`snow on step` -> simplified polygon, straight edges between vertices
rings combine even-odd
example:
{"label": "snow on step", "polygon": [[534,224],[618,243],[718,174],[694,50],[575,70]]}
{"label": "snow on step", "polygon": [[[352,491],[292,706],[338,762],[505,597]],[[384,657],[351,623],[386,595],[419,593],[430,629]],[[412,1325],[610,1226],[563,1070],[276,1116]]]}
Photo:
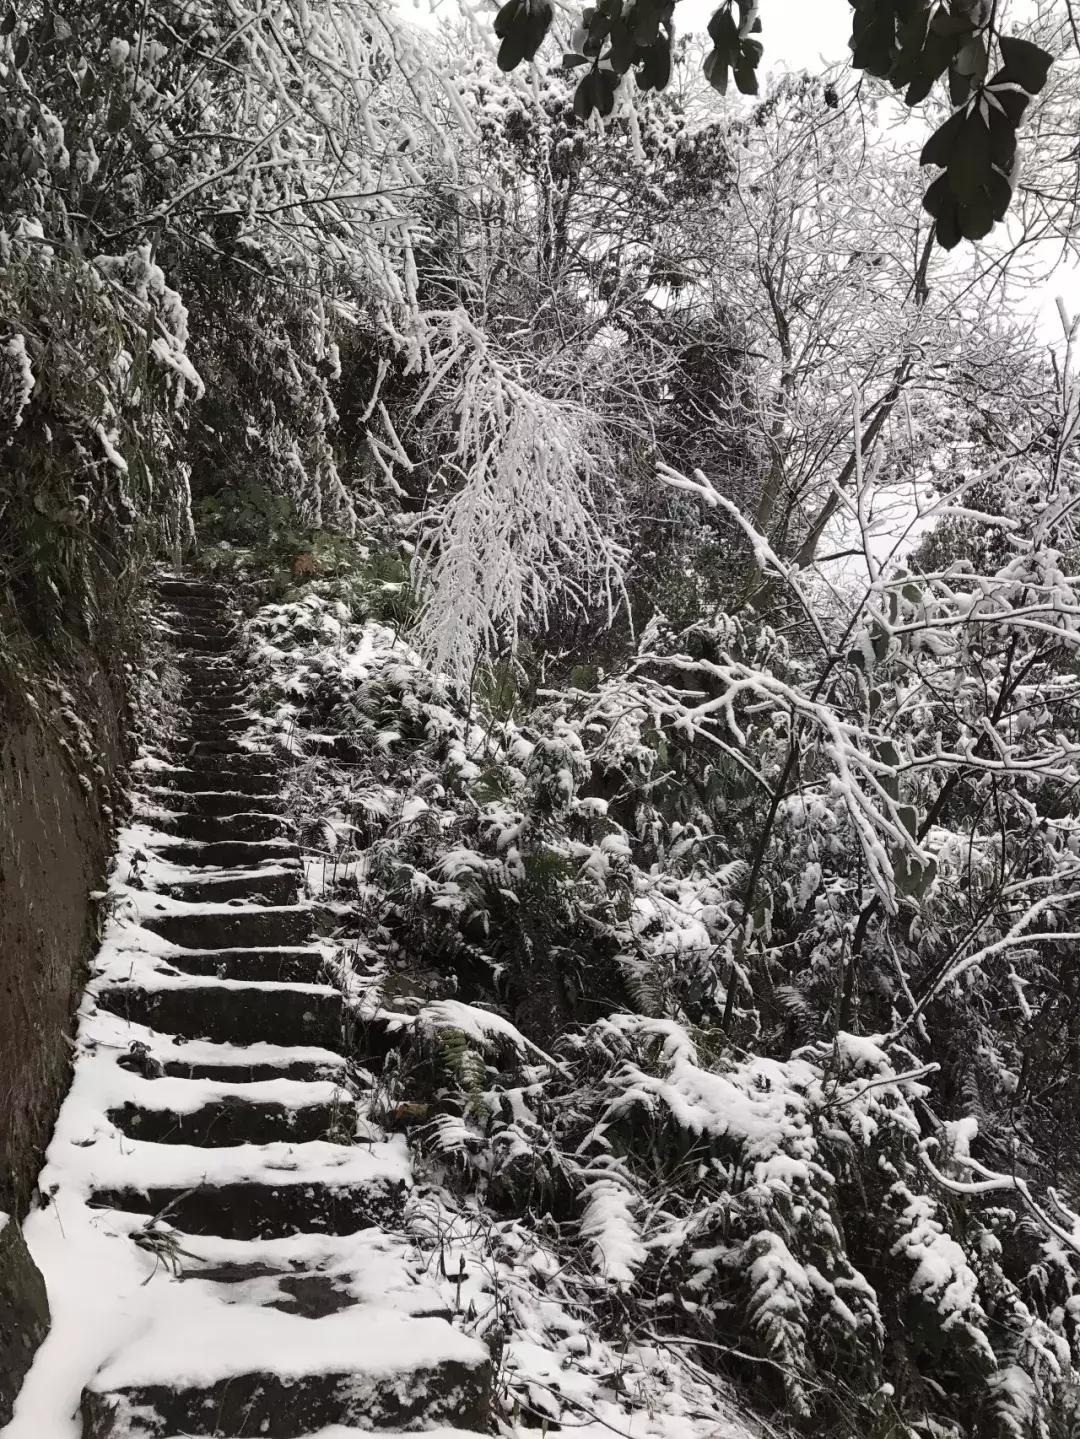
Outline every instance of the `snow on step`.
{"label": "snow on step", "polygon": [[132,1100],[109,1110],[107,1117],[116,1128],[132,1138],[159,1143],[171,1143],[216,1148],[245,1144],[262,1145],[286,1138],[294,1144],[326,1138],[331,1132],[346,1133],[355,1131],[357,1120],[356,1103],[345,1099],[291,1104],[253,1099],[245,1095],[206,1102],[193,1109],[175,1110],[157,1105],[146,1107]]}
{"label": "snow on step", "polygon": [[142,806],[139,810],[142,815],[152,814],[160,828],[172,837],[204,842],[243,841],[263,842],[279,838],[291,840],[295,833],[294,825],[282,815],[246,812],[226,817],[174,812],[155,807]]}
{"label": "snow on step", "polygon": [[294,863],[299,861],[299,846],[291,841],[279,838],[265,841],[238,841],[206,842],[177,840],[172,837],[156,836],[156,856],[162,864],[171,864],[190,873],[192,869],[240,867],[253,868],[266,863]]}
{"label": "snow on step", "polygon": [[[238,1094],[235,1086],[210,1080],[149,1079],[126,1072],[120,1062],[128,1045],[115,1043],[116,1030],[98,1013],[79,1029],[83,1047],[77,1058],[71,1090],[64,1102],[40,1181],[44,1193],[54,1186],[70,1205],[127,1208],[154,1214],[177,1196],[192,1191],[185,1208],[205,1231],[219,1223],[250,1228],[255,1235],[295,1232],[309,1215],[312,1228],[353,1230],[399,1210],[412,1179],[407,1150],[399,1136],[356,1145],[317,1140],[238,1145],[224,1148],[150,1142],[126,1137],[109,1116],[126,1101],[154,1108],[156,1092],[162,1105],[186,1114]],[[253,1061],[249,1048],[170,1043],[144,1029],[134,1043],[145,1046],[158,1064],[175,1055],[192,1066],[210,1050],[215,1059]],[[252,1098],[294,1107],[305,1097],[330,1105],[340,1088],[332,1083],[301,1084],[281,1078],[244,1087]],[[324,1051],[284,1049],[268,1046],[249,1047],[266,1060],[338,1058]],[[248,1213],[229,1210],[249,1198]]]}
{"label": "snow on step", "polygon": [[303,945],[314,934],[318,913],[313,906],[302,904],[289,905],[187,904],[183,901],[171,901],[165,895],[153,895],[153,909],[143,915],[142,923],[144,927],[184,948],[201,949]]}
{"label": "snow on step", "polygon": [[193,792],[181,791],[162,786],[149,786],[147,792],[150,798],[157,801],[169,812],[177,814],[190,814],[213,818],[220,818],[240,814],[276,815],[282,813],[283,803],[277,795],[250,794],[237,787],[216,789],[211,787],[203,788]]}
{"label": "snow on step", "polygon": [[[93,1079],[80,1077],[81,1087],[90,1090],[91,1113],[104,1112],[127,1101],[135,1102],[143,1109],[159,1109],[177,1113],[194,1113],[205,1104],[238,1101],[278,1104],[290,1108],[302,1108],[312,1104],[333,1104],[344,1092],[341,1084],[333,1079],[297,1081],[281,1077],[245,1084],[207,1079],[198,1082],[161,1076],[152,1078],[122,1068],[116,1049],[103,1049],[89,1056],[80,1056],[79,1065],[94,1067]],[[210,1049],[228,1059],[245,1052],[230,1046],[171,1045],[153,1041],[156,1059],[171,1053],[188,1057],[192,1049]],[[296,1054],[292,1049],[282,1050],[274,1046],[262,1046],[276,1054]]]}
{"label": "snow on step", "polygon": [[[212,873],[242,871],[253,874],[265,873],[269,867],[296,872],[299,850],[295,842],[279,838],[255,842],[205,842],[177,839],[156,829],[149,824],[141,823],[127,830],[130,854],[125,857],[127,875],[137,874],[141,890],[154,890],[157,886],[186,878],[202,878],[208,868]],[[117,879],[117,886],[136,893]]]}
{"label": "snow on step", "polygon": [[412,1178],[406,1151],[389,1139],[367,1146],[334,1144],[324,1141],[246,1145],[217,1149],[183,1145],[156,1144],[124,1139],[127,1165],[105,1162],[92,1175],[91,1207],[155,1216],[164,1214],[184,1233],[240,1239],[275,1238],[306,1231],[348,1235],[375,1224],[399,1222]]}
{"label": "snow on step", "polygon": [[157,786],[179,793],[233,792],[251,796],[275,795],[280,787],[278,775],[261,770],[221,766],[216,768],[180,766],[155,769],[154,778]]}
{"label": "snow on step", "polygon": [[[165,1034],[243,1045],[264,1041],[336,1049],[342,1041],[347,1015],[340,989],[319,980],[321,949],[317,946],[297,947],[294,952],[306,956],[311,970],[304,979],[242,978],[218,974],[218,961],[209,975],[182,969],[184,951],[139,926],[121,924],[97,957],[96,974],[85,991],[84,1010],[96,1008]],[[213,929],[208,938],[238,939],[249,933],[246,909],[236,910],[242,922],[239,932],[233,924]],[[255,956],[271,955],[277,926],[271,926],[269,949],[255,948]],[[257,929],[255,939],[265,942],[266,928]],[[215,948],[204,952],[217,956],[228,952]]]}
{"label": "snow on step", "polygon": [[168,956],[156,961],[160,972],[173,971],[190,975],[216,977],[222,979],[310,984],[323,983],[329,970],[325,951],[315,947],[281,947],[269,948],[230,948],[219,950],[189,950],[175,947]]}
{"label": "snow on step", "polygon": [[[485,1347],[453,1327],[443,1299],[416,1274],[409,1245],[376,1226],[399,1218],[413,1180],[405,1142],[373,1126],[356,1094],[366,1080],[341,1052],[353,1018],[341,986],[325,984],[335,949],[313,938],[326,911],[296,900],[304,874],[291,826],[280,814],[275,758],[245,733],[252,724],[221,589],[175,578],[167,583],[192,712],[182,730],[136,764],[144,787],[133,796],[133,821],[121,835],[105,937],[80,1013],[75,1070],[39,1180],[44,1203],[26,1220],[26,1239],[48,1282],[54,1327],[38,1354],[5,1439],[136,1439],[142,1436],[260,1434],[272,1439],[345,1439],[357,1433],[443,1424],[484,1427],[489,1413],[490,1363]],[[385,1049],[386,1035],[368,1023],[364,1047]]]}
{"label": "snow on step", "polygon": [[273,1439],[297,1439],[336,1421],[391,1428],[423,1418],[483,1426],[489,1402],[490,1365],[486,1347],[440,1320],[410,1318],[383,1307],[356,1306],[313,1320],[275,1309],[225,1303],[207,1296],[204,1286],[190,1282],[171,1288],[148,1330],[106,1363],[84,1394],[85,1439],[126,1439],[141,1423],[150,1434],[154,1423],[196,1436],[246,1431]]}
{"label": "snow on step", "polygon": [[[306,1436],[305,1439],[366,1439],[370,1430],[335,1424]],[[445,1427],[426,1428],[422,1431],[426,1439],[475,1439],[475,1432]],[[415,1431],[396,1431],[384,1429],[380,1431],[382,1439],[404,1439],[407,1432],[410,1439],[415,1439]],[[187,1439],[187,1436],[178,1435],[162,1436],[162,1439]],[[239,1439],[239,1436],[222,1436],[222,1439]],[[601,1439],[607,1439],[602,1428],[600,1432]]]}
{"label": "snow on step", "polygon": [[152,984],[115,984],[96,988],[93,997],[99,1007],[128,1020],[171,1035],[243,1045],[263,1041],[284,1045],[309,1045],[335,1048],[342,1043],[347,1017],[341,994],[329,986],[162,975]]}
{"label": "snow on step", "polygon": [[190,1240],[188,1272],[197,1280],[227,1283],[230,1302],[272,1303],[298,1308],[304,1300],[302,1286],[316,1278],[334,1289],[340,1300],[389,1307],[399,1313],[423,1317],[446,1316],[445,1301],[438,1288],[417,1276],[416,1267],[423,1264],[406,1239],[371,1228],[349,1236],[306,1233],[282,1238],[244,1241],[205,1236]]}
{"label": "snow on step", "polygon": [[157,892],[189,902],[223,903],[233,900],[259,900],[268,904],[281,905],[295,902],[298,896],[300,873],[297,869],[268,866],[260,872],[228,871],[203,873],[163,884]]}
{"label": "snow on step", "polygon": [[145,1053],[161,1066],[166,1076],[207,1079],[216,1084],[245,1084],[278,1079],[326,1080],[342,1084],[348,1064],[341,1053],[319,1046],[283,1045],[260,1041],[244,1045],[174,1038],[100,1009],[84,1017],[79,1033],[88,1050],[79,1056],[78,1066],[95,1060],[110,1063],[137,1073],[143,1072],[137,1054]]}
{"label": "snow on step", "polygon": [[201,1039],[183,1040],[156,1033],[144,1025],[133,1025],[120,1016],[99,1011],[84,1017],[79,1028],[82,1050],[75,1064],[75,1078],[98,1101],[113,1091],[102,1086],[101,1069],[95,1068],[92,1078],[88,1066],[134,1066],[132,1050],[146,1049],[163,1067],[168,1076],[176,1068],[202,1068],[211,1070],[211,1078],[237,1066],[256,1066],[270,1072],[267,1078],[285,1078],[285,1070],[300,1063],[323,1072],[318,1078],[344,1075],[347,1064],[342,1053],[316,1045],[274,1045],[265,1042],[252,1045],[226,1045]]}
{"label": "snow on step", "polygon": [[149,1078],[122,1070],[114,1065],[114,1090],[111,1097],[103,1083],[101,1097],[107,1121],[131,1138],[162,1143],[195,1144],[217,1148],[242,1144],[265,1144],[281,1138],[294,1142],[326,1138],[332,1129],[340,1135],[355,1133],[357,1122],[356,1102],[340,1084],[328,1080],[299,1081],[283,1077],[246,1084],[208,1079],[199,1082],[164,1076]]}

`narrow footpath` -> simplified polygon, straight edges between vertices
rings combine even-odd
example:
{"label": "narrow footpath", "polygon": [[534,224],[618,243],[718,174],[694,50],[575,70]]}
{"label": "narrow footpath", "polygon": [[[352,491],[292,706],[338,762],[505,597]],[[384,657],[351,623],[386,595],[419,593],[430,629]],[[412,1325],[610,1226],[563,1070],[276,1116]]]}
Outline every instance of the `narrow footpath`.
{"label": "narrow footpath", "polygon": [[205,582],[176,577],[161,583],[162,617],[172,634],[185,684],[183,723],[141,760],[133,820],[122,833],[104,938],[80,1012],[75,1073],[40,1179],[41,1204],[24,1227],[28,1244],[48,1283],[53,1326],[33,1366],[3,1439],[176,1439],[191,1436],[342,1439],[352,1431],[486,1427],[492,1369],[486,1347],[455,1329],[441,1295],[415,1275],[410,1244],[396,1232],[413,1182],[406,1145],[370,1122],[364,1105],[379,1062],[364,1054],[319,938],[320,910],[303,899],[300,853],[280,800],[280,761],[252,739],[244,658],[227,591]]}

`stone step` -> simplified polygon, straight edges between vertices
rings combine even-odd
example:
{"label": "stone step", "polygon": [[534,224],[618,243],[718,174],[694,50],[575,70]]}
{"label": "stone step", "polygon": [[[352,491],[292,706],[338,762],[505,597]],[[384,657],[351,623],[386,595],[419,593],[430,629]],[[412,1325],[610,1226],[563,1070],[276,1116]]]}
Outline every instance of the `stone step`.
{"label": "stone step", "polygon": [[185,902],[218,904],[234,899],[250,900],[258,899],[272,905],[284,906],[295,903],[299,897],[301,870],[294,868],[284,873],[237,870],[211,876],[161,883],[154,891]]}
{"label": "stone step", "polygon": [[[220,685],[212,689],[200,689],[197,695],[186,695],[187,712],[181,719],[181,723],[191,720],[196,712],[199,721],[207,720],[216,721],[226,717],[249,714],[252,697],[247,689],[238,689],[232,685]],[[217,708],[213,708],[213,701],[221,701]]]}
{"label": "stone step", "polygon": [[201,626],[185,626],[175,637],[176,641],[189,654],[213,653],[217,654],[237,652],[240,642],[240,637],[234,627],[208,624]]}
{"label": "stone step", "polygon": [[248,709],[229,700],[220,704],[210,700],[205,706],[198,697],[190,703],[184,721],[184,727],[176,738],[188,738],[192,736],[192,732],[207,726],[226,727],[226,732],[222,737],[230,737],[229,730],[234,730],[238,725],[242,728],[249,728],[255,717]]}
{"label": "stone step", "polygon": [[205,602],[197,604],[193,601],[168,607],[163,612],[164,620],[182,640],[190,632],[212,631],[230,634],[236,640],[241,636],[234,617],[226,608]]}
{"label": "stone step", "polygon": [[202,1236],[192,1245],[193,1253],[185,1267],[185,1278],[192,1281],[187,1291],[224,1298],[230,1304],[252,1303],[315,1319],[359,1305],[375,1305],[396,1315],[453,1320],[453,1308],[432,1275],[425,1280],[417,1275],[415,1246],[404,1238],[371,1229],[351,1236],[304,1236],[274,1241],[238,1241]]}
{"label": "stone step", "polygon": [[250,711],[242,706],[233,704],[201,708],[198,698],[190,704],[181,722],[181,728],[171,737],[176,741],[189,741],[203,736],[194,732],[209,728],[214,729],[214,733],[206,737],[228,739],[237,738],[237,730],[249,729],[255,717]]}
{"label": "stone step", "polygon": [[140,921],[144,927],[184,949],[209,950],[244,947],[271,948],[303,946],[312,938],[316,928],[317,912],[309,906],[292,905],[260,908],[223,906],[216,909],[193,910],[187,913],[146,911]]}
{"label": "stone step", "polygon": [[138,983],[102,986],[94,996],[98,1009],[166,1035],[244,1045],[261,1042],[284,1046],[305,1045],[337,1050],[343,1047],[348,1014],[340,993],[327,987],[276,987],[265,983],[193,978],[188,982],[150,988]]}
{"label": "stone step", "polygon": [[236,623],[236,606],[226,602],[224,595],[220,590],[216,595],[194,593],[166,597],[160,607],[160,612],[166,615],[173,613],[184,616],[201,610],[214,611],[220,614],[222,623]]}
{"label": "stone step", "polygon": [[[340,1064],[324,1060],[295,1059],[265,1060],[243,1058],[243,1047],[225,1046],[231,1050],[232,1058],[222,1061],[197,1058],[167,1059],[162,1062],[163,1073],[168,1077],[190,1080],[211,1080],[222,1083],[239,1084],[258,1083],[280,1079],[303,1082],[344,1079],[346,1063],[340,1056]],[[124,1067],[131,1067],[134,1062],[124,1057],[118,1062]]]}
{"label": "stone step", "polygon": [[185,698],[188,703],[197,703],[205,697],[216,697],[231,696],[238,705],[242,706],[248,702],[251,696],[251,687],[246,681],[234,674],[215,674],[207,676],[190,675],[185,682]]}
{"label": "stone step", "polygon": [[174,639],[189,628],[207,627],[214,628],[221,627],[233,622],[233,614],[218,601],[204,599],[178,600],[158,611],[161,625]]}
{"label": "stone step", "polygon": [[[245,671],[241,658],[239,647],[230,664],[228,656],[206,651],[182,651],[175,657],[177,662],[184,661],[185,685],[190,692],[215,684],[246,686],[251,683],[251,676]],[[214,638],[220,633],[220,626],[207,624],[202,632]]]}
{"label": "stone step", "polygon": [[258,813],[266,815],[279,815],[283,808],[283,800],[275,795],[254,795],[235,790],[212,790],[182,791],[170,789],[164,786],[149,786],[146,793],[156,803],[173,811],[212,817],[222,817]]}
{"label": "stone step", "polygon": [[172,741],[162,746],[173,763],[173,768],[205,774],[238,774],[243,773],[266,774],[280,774],[280,766],[272,752],[265,750],[254,750],[234,738],[218,741]]}
{"label": "stone step", "polygon": [[208,688],[189,697],[189,714],[193,716],[213,716],[224,718],[236,717],[246,712],[242,701],[238,700],[237,694],[228,685],[217,688]]}
{"label": "stone step", "polygon": [[225,614],[233,614],[235,607],[231,609],[226,605],[226,591],[220,586],[216,586],[211,582],[202,580],[193,582],[185,588],[181,588],[182,581],[167,590],[159,589],[158,593],[162,603],[161,608],[166,611],[171,610],[184,611],[201,607],[216,608]]}
{"label": "stone step", "polygon": [[399,1315],[375,1305],[355,1304],[315,1318],[269,1306],[221,1303],[210,1286],[199,1286],[207,1292],[204,1305],[189,1289],[187,1307],[174,1316],[167,1305],[143,1332],[107,1362],[82,1393],[83,1439],[130,1439],[138,1433],[195,1436],[249,1435],[267,1439],[299,1439],[347,1435],[343,1425],[393,1432],[425,1425],[484,1430],[490,1417],[492,1365],[485,1347],[441,1319]]}
{"label": "stone step", "polygon": [[211,677],[216,676],[236,678],[240,668],[237,656],[231,654],[219,654],[181,650],[174,655],[174,665],[185,675],[190,675]]}
{"label": "stone step", "polygon": [[235,614],[219,600],[205,597],[184,598],[176,597],[158,611],[157,619],[171,635],[175,643],[182,642],[184,634],[191,628],[221,628],[235,623]]}
{"label": "stone step", "polygon": [[213,1148],[284,1141],[294,1143],[333,1138],[343,1141],[355,1133],[357,1118],[356,1102],[344,1094],[339,1101],[309,1103],[292,1106],[270,1101],[251,1101],[236,1097],[212,1101],[191,1112],[145,1107],[131,1101],[108,1112],[109,1121],[132,1139],[162,1143],[186,1144]]}
{"label": "stone step", "polygon": [[309,1045],[335,1050],[342,1048],[349,1015],[339,992],[328,987],[276,987],[267,983],[220,980],[194,976],[189,982],[150,987],[137,983],[102,986],[94,996],[98,1009],[167,1035],[241,1045],[261,1042],[284,1046]]}
{"label": "stone step", "polygon": [[221,979],[256,982],[315,984],[326,982],[327,973],[325,956],[322,950],[315,948],[251,948],[230,948],[215,950],[175,950],[161,961],[183,973]]}
{"label": "stone step", "polygon": [[185,576],[164,576],[159,579],[156,586],[158,594],[172,600],[184,600],[199,601],[211,600],[223,606],[228,596],[225,590],[218,584],[212,581]]}
{"label": "stone step", "polygon": [[155,746],[161,758],[184,768],[193,768],[197,764],[212,764],[219,761],[224,768],[236,761],[247,757],[264,763],[274,757],[269,750],[254,750],[242,740],[230,735],[222,740],[164,740]]}
{"label": "stone step", "polygon": [[114,1209],[136,1214],[164,1215],[170,1224],[190,1235],[210,1235],[231,1239],[273,1239],[302,1233],[353,1234],[373,1225],[400,1223],[406,1195],[405,1181],[390,1185],[334,1183],[284,1175],[280,1183],[238,1181],[194,1187],[152,1184],[94,1190],[90,1207]]}
{"label": "stone step", "polygon": [[[476,1429],[454,1429],[448,1425],[440,1425],[438,1430],[394,1429],[382,1429],[377,1431],[390,1438],[393,1434],[399,1439],[416,1439],[417,1433],[430,1433],[438,1439],[476,1439]],[[332,1425],[327,1429],[319,1429],[318,1433],[306,1432],[302,1439],[371,1439],[372,1430],[355,1425]],[[245,1439],[242,1435],[217,1435],[215,1439]],[[188,1435],[166,1435],[163,1439],[188,1439]],[[489,1429],[484,1428],[481,1433],[489,1433]]]}
{"label": "stone step", "polygon": [[165,788],[177,793],[188,794],[227,792],[247,796],[273,795],[280,790],[280,776],[263,768],[257,771],[211,763],[196,767],[174,767],[153,770],[154,788]]}
{"label": "stone step", "polygon": [[197,704],[204,696],[228,692],[240,682],[244,672],[243,661],[233,654],[194,654],[183,652],[174,657],[174,665],[179,672],[184,688],[184,697],[186,701]]}
{"label": "stone step", "polygon": [[198,716],[189,715],[173,739],[179,743],[188,743],[199,740],[229,740],[246,734],[252,729],[253,715],[221,712]]}
{"label": "stone step", "polygon": [[296,827],[282,815],[246,812],[230,816],[209,816],[203,813],[169,813],[155,817],[153,823],[160,832],[170,834],[182,839],[205,843],[258,842],[281,838],[293,840]]}
{"label": "stone step", "polygon": [[246,841],[220,841],[207,843],[185,842],[156,845],[154,851],[159,858],[174,864],[190,867],[203,867],[222,868],[234,867],[252,869],[263,863],[286,864],[299,861],[300,847],[294,843]]}

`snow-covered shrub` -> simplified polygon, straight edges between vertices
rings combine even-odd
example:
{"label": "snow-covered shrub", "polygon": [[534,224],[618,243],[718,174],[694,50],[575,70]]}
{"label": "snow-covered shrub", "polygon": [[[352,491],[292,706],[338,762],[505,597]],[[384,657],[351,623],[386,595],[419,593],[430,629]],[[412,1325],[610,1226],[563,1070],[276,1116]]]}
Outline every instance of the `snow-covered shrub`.
{"label": "snow-covered shrub", "polygon": [[[378,622],[378,580],[348,592],[342,577],[262,610],[251,627],[266,673],[266,725],[302,757],[296,799],[321,831],[315,847],[334,854],[327,893],[338,902],[357,1005],[399,1036],[380,1091],[387,1121],[405,1124],[449,1211],[510,1223],[530,1212],[550,1215],[552,1244],[578,1302],[616,1331],[628,1313],[651,1334],[697,1345],[697,1363],[743,1378],[809,1424],[876,1435],[1063,1435],[1071,1416],[1078,1266],[1067,1223],[1056,1241],[1006,1178],[981,1187],[971,1164],[1018,1162],[1041,1183],[1053,1144],[1032,1129],[1038,1109],[1001,1119],[1019,1075],[1004,1045],[1003,996],[1027,1004],[1052,962],[994,953],[953,980],[904,1028],[887,1031],[915,1002],[903,986],[932,981],[951,895],[963,876],[995,904],[993,843],[974,860],[942,826],[934,841],[935,872],[916,911],[909,898],[869,928],[852,1013],[881,1019],[877,1033],[858,1035],[837,1025],[848,949],[868,892],[848,797],[830,788],[821,756],[807,750],[800,788],[772,807],[760,778],[782,776],[791,733],[771,693],[805,694],[813,682],[813,655],[753,617],[717,617],[678,634],[657,620],[627,670],[495,716],[424,668],[401,635]],[[943,1066],[929,1025],[944,1024],[962,1050]],[[746,919],[751,876],[759,896]]]}
{"label": "snow-covered shrub", "polygon": [[148,556],[189,536],[188,472],[177,453],[173,422],[177,407],[200,392],[200,382],[185,355],[186,312],[144,247],[93,265],[46,241],[37,227],[21,222],[0,233],[0,306],[11,329],[4,350],[11,393],[0,436],[0,570],[11,612],[8,621],[59,642],[64,634],[93,644],[101,656],[116,655],[133,637],[125,622]]}

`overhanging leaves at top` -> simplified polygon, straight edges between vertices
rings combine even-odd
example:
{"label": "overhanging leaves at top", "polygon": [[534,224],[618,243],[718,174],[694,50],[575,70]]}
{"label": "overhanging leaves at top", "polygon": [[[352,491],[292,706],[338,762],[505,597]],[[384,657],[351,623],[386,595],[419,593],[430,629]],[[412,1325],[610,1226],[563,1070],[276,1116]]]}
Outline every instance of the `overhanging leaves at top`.
{"label": "overhanging leaves at top", "polygon": [[[930,184],[925,197],[926,209],[935,217],[938,242],[945,248],[984,237],[1007,212],[1012,196],[1010,173],[1015,159],[1017,130],[1030,98],[1044,87],[1053,57],[1033,42],[999,33],[994,15],[958,0],[852,0],[851,65],[901,90],[906,106],[922,104],[944,80],[956,114],[935,132],[923,153],[923,164],[939,164],[946,173]],[[580,120],[611,114],[621,78],[632,71],[640,89],[664,89],[670,77],[675,0],[602,0],[584,10],[573,47],[564,57],[565,68],[589,67],[577,84],[573,109]],[[720,94],[727,94],[732,77],[739,93],[756,96],[763,45],[756,37],[763,29],[754,0],[723,0],[706,26],[712,44],[703,61],[704,76]],[[496,17],[500,66],[507,71],[536,55],[551,23],[550,0],[508,0]],[[990,59],[995,49],[1002,63],[988,82]]]}

